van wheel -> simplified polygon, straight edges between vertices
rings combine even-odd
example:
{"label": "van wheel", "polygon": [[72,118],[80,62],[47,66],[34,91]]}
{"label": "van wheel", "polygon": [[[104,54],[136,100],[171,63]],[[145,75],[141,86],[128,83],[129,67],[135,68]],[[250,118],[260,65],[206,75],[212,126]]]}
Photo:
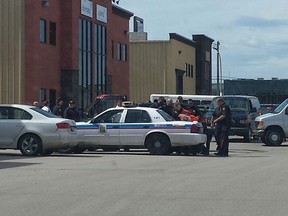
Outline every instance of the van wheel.
{"label": "van wheel", "polygon": [[265,135],[265,140],[267,145],[272,146],[278,146],[282,144],[284,137],[282,131],[278,129],[271,129],[267,131]]}
{"label": "van wheel", "polygon": [[265,136],[263,136],[260,138],[263,143],[266,144],[267,144],[266,141]]}
{"label": "van wheel", "polygon": [[171,150],[171,145],[170,141],[167,136],[166,136],[162,134],[153,134],[149,136],[146,141],[146,145],[148,150],[151,154],[160,155],[166,155],[170,154]]}

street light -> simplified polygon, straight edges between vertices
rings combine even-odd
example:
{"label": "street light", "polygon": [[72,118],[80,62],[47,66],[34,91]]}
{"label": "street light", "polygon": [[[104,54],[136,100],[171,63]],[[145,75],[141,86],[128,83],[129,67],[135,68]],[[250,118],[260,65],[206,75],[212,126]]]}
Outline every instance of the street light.
{"label": "street light", "polygon": [[[212,48],[217,51],[217,94],[221,96],[223,94],[222,83],[222,65],[220,51],[220,43],[218,40],[215,45],[217,46]],[[220,78],[220,83],[219,81]]]}

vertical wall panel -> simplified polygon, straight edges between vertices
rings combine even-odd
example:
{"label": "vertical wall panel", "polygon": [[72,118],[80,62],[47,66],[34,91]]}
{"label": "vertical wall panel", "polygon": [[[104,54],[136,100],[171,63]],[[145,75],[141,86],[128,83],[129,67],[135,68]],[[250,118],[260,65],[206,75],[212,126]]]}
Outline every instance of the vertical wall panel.
{"label": "vertical wall panel", "polygon": [[3,79],[3,19],[4,21],[3,13],[3,9],[2,9],[4,5],[3,1],[0,1],[0,102],[3,101],[3,96],[2,91],[3,91],[2,87]]}
{"label": "vertical wall panel", "polygon": [[0,103],[19,103],[23,102],[24,94],[24,84],[23,75],[24,71],[23,62],[23,48],[24,34],[23,30],[24,16],[23,17],[24,9],[24,0],[1,0],[0,3]]}

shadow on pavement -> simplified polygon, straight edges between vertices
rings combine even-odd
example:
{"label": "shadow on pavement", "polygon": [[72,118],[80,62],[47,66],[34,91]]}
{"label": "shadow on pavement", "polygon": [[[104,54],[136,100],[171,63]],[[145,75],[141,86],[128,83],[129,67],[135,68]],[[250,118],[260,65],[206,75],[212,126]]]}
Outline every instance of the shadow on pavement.
{"label": "shadow on pavement", "polygon": [[0,164],[0,169],[5,169],[18,167],[27,166],[39,164],[40,163],[29,163],[13,162],[5,162],[1,161]]}

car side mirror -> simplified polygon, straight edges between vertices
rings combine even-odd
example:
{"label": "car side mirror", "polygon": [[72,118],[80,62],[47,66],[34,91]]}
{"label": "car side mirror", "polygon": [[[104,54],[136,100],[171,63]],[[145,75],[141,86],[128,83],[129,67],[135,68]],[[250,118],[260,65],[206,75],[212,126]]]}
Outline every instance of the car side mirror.
{"label": "car side mirror", "polygon": [[288,108],[286,108],[285,113],[285,115],[288,115]]}

